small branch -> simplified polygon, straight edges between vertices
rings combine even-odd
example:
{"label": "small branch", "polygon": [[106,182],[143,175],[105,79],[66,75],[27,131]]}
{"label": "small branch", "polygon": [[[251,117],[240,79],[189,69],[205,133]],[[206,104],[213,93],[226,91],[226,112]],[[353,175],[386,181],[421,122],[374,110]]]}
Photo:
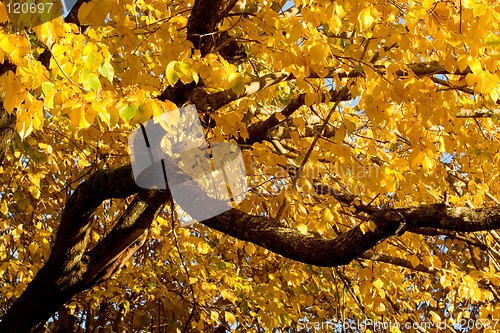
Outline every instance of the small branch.
{"label": "small branch", "polygon": [[455,117],[460,118],[479,118],[496,117],[500,117],[500,109],[489,109],[483,108],[485,109],[463,109],[459,112],[455,114]]}
{"label": "small branch", "polygon": [[457,90],[464,92],[468,94],[473,95],[475,94],[475,91],[473,89],[469,88],[466,86],[456,86],[450,83],[449,81],[436,78],[437,77],[431,77],[431,80],[436,83],[450,88],[450,89]]}
{"label": "small branch", "polygon": [[429,274],[436,274],[438,270],[429,268],[421,264],[414,267],[412,263],[408,260],[404,259],[383,254],[377,254],[371,251],[368,251],[358,257],[368,260],[386,263],[406,268],[411,270],[418,271]]}

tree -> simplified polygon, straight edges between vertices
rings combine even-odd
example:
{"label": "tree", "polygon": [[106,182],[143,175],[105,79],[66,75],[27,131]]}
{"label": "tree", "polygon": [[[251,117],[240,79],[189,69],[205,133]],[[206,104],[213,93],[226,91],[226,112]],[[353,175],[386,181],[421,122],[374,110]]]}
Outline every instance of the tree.
{"label": "tree", "polygon": [[[425,331],[424,323],[467,331],[480,327],[493,332],[500,317],[499,305],[500,236],[499,175],[498,70],[500,6],[491,2],[426,0],[422,2],[238,1],[207,0],[185,1],[79,0],[68,15],[28,28],[18,27],[0,3],[0,78],[2,106],[0,110],[0,278],[1,332],[60,331],[76,332],[147,331],[261,331],[265,328],[293,332],[343,323],[346,331],[361,331],[359,320],[372,320],[371,331],[383,331],[373,321],[412,324],[406,331]],[[187,228],[180,228],[174,219],[171,191],[140,189],[134,181],[126,143],[131,132],[152,117],[188,104],[195,104],[208,140],[238,143],[247,165],[249,193],[238,207]]]}

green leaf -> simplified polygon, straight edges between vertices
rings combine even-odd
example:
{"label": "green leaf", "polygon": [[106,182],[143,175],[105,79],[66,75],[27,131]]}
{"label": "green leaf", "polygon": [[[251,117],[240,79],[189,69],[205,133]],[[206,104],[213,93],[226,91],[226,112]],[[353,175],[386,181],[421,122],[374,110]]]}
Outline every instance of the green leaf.
{"label": "green leaf", "polygon": [[45,102],[45,105],[51,108],[53,107],[53,102],[56,91],[54,88],[55,86],[53,83],[49,82],[43,82],[42,85],[42,90],[45,97],[44,104]]}
{"label": "green leaf", "polygon": [[193,64],[191,63],[185,63],[181,62],[180,64],[179,62],[179,68],[182,73],[186,75],[188,75],[192,72],[193,66]]}
{"label": "green leaf", "polygon": [[245,83],[243,77],[238,73],[234,73],[229,76],[229,81],[232,88],[233,92],[239,95],[243,94],[245,90]]}
{"label": "green leaf", "polygon": [[136,112],[136,108],[133,104],[129,104],[120,109],[119,113],[122,119],[126,121],[128,121],[133,118]]}
{"label": "green leaf", "polygon": [[87,54],[82,57],[83,62],[90,68],[94,63],[96,59],[95,55],[91,54]]}
{"label": "green leaf", "polygon": [[86,91],[92,91],[97,92],[97,90],[101,88],[101,84],[99,79],[97,75],[93,73],[89,73],[88,71],[85,71],[83,75],[83,79],[82,83],[83,87]]}
{"label": "green leaf", "polygon": [[41,86],[42,86],[42,90],[45,96],[46,95],[47,95],[49,91],[50,91],[56,86],[53,83],[49,82],[43,82]]}
{"label": "green leaf", "polygon": [[489,46],[496,46],[500,45],[500,39],[497,35],[491,34],[489,34],[485,39],[485,44]]}
{"label": "green leaf", "polygon": [[112,65],[108,62],[103,62],[101,65],[98,70],[100,74],[109,80],[111,84],[113,81],[114,73],[114,69]]}
{"label": "green leaf", "polygon": [[171,86],[174,86],[177,81],[178,81],[179,77],[178,72],[177,74],[178,62],[176,61],[171,61],[167,66],[166,70],[166,74],[167,80]]}

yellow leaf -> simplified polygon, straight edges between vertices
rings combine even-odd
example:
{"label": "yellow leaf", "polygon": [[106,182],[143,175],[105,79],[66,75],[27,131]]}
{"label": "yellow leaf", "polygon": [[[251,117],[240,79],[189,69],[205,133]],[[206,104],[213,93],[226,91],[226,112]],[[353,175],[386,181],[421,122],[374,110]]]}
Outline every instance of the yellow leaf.
{"label": "yellow leaf", "polygon": [[40,37],[40,40],[46,44],[46,45],[51,46],[54,42],[54,26],[52,22],[48,21],[36,27],[37,33]]}
{"label": "yellow leaf", "polygon": [[468,86],[473,87],[477,83],[477,79],[475,75],[471,73],[468,73],[466,76],[466,82]]}
{"label": "yellow leaf", "polygon": [[500,89],[498,88],[492,88],[489,92],[489,94],[491,98],[492,101],[497,101],[500,97]]}
{"label": "yellow leaf", "polygon": [[30,185],[28,189],[30,193],[31,193],[33,197],[37,199],[40,198],[41,192],[39,188],[35,185]]}
{"label": "yellow leaf", "polygon": [[377,227],[377,226],[373,221],[369,221],[367,224],[368,229],[372,232],[376,232],[375,231]]}
{"label": "yellow leaf", "polygon": [[462,55],[458,57],[457,62],[458,67],[460,71],[464,71],[467,68],[468,64],[468,57],[464,56],[466,55]]}
{"label": "yellow leaf", "polygon": [[[88,3],[84,3],[81,7],[78,13],[79,15],[80,23],[84,23],[92,25],[99,25],[103,23],[111,9],[112,9],[113,3],[111,0],[100,0],[96,1],[92,1]],[[82,8],[87,4],[90,6],[86,6],[82,14]]]}
{"label": "yellow leaf", "polygon": [[10,35],[11,36],[4,35],[0,40],[0,47],[5,53],[10,54],[15,50],[17,42],[17,40],[16,36]]}
{"label": "yellow leaf", "polygon": [[186,75],[192,74],[191,73],[193,69],[193,65],[192,63],[180,62],[179,64],[179,68],[182,73]]}
{"label": "yellow leaf", "polygon": [[311,58],[313,64],[320,64],[325,61],[325,59],[327,55],[327,45],[323,43],[317,43],[315,44],[309,48],[309,54]]}
{"label": "yellow leaf", "polygon": [[356,128],[356,124],[351,121],[347,119],[346,119],[344,123],[345,128],[346,128],[348,133],[350,134],[354,132]]}
{"label": "yellow leaf", "polygon": [[219,318],[219,314],[217,312],[213,311],[211,311],[210,316],[211,320],[213,321],[217,321]]}
{"label": "yellow leaf", "polygon": [[7,89],[6,94],[3,102],[5,110],[9,113],[13,112],[14,108],[18,107],[20,103],[24,100],[27,92],[20,82],[15,76],[13,72],[9,71],[7,75],[7,83],[6,81]]}
{"label": "yellow leaf", "polygon": [[373,284],[377,289],[381,289],[382,288],[384,284],[382,280],[378,279],[377,280],[373,282]]}
{"label": "yellow leaf", "polygon": [[90,124],[87,120],[85,115],[85,111],[86,109],[85,104],[81,106],[76,108],[71,111],[70,115],[70,119],[73,126],[79,128],[86,128],[90,126]]}
{"label": "yellow leaf", "polygon": [[307,92],[305,95],[305,105],[308,106],[312,105],[313,104],[317,101],[318,94],[314,92]]}
{"label": "yellow leaf", "polygon": [[307,234],[308,228],[305,224],[299,224],[297,227],[297,228],[299,231],[300,232],[303,234]]}
{"label": "yellow leaf", "polygon": [[443,137],[440,137],[439,140],[439,151],[442,153],[446,151],[445,145]]}
{"label": "yellow leaf", "polygon": [[425,154],[424,153],[424,157],[422,161],[422,168],[424,172],[428,172],[433,169],[434,169],[435,163],[434,159],[433,159],[429,157]]}
{"label": "yellow leaf", "polygon": [[[298,181],[298,185],[302,192],[305,193],[311,193],[313,192],[313,188],[311,184],[308,179],[304,178],[300,178]],[[307,209],[305,213],[307,214]]]}
{"label": "yellow leaf", "polygon": [[372,277],[372,270],[368,268],[364,268],[359,271],[359,277],[366,280],[370,280]]}
{"label": "yellow leaf", "polygon": [[347,133],[346,134],[346,129],[344,126],[340,126],[335,132],[334,138],[334,142],[338,143],[342,141],[345,137]]}
{"label": "yellow leaf", "polygon": [[364,29],[369,29],[373,24],[375,20],[373,16],[372,15],[372,8],[370,7],[365,7],[360,13],[358,17],[358,20],[361,25],[363,28]]}
{"label": "yellow leaf", "polygon": [[8,21],[8,16],[7,11],[5,7],[5,5],[2,1],[2,3],[0,3],[0,23],[3,23]]}
{"label": "yellow leaf", "polygon": [[462,3],[465,8],[473,8],[475,6],[476,2],[476,0],[462,0]]}
{"label": "yellow leaf", "polygon": [[78,11],[78,18],[81,23],[86,22],[87,16],[89,16],[90,12],[92,11],[93,5],[94,2],[90,1],[89,2],[85,2],[83,3]]}
{"label": "yellow leaf", "polygon": [[484,15],[488,10],[486,6],[480,3],[479,4],[473,5],[473,15],[478,17]]}
{"label": "yellow leaf", "polygon": [[334,221],[334,217],[330,209],[329,208],[325,208],[323,212],[323,219],[328,222],[332,222]]}
{"label": "yellow leaf", "polygon": [[226,299],[232,302],[233,304],[236,301],[237,297],[232,293],[226,290],[222,290],[221,295],[224,299]]}
{"label": "yellow leaf", "polygon": [[197,247],[198,252],[202,254],[207,254],[210,250],[210,246],[207,244],[203,242],[203,243],[200,242]]}
{"label": "yellow leaf", "polygon": [[247,244],[246,244],[244,248],[245,253],[249,255],[250,256],[254,254],[256,249],[254,245],[251,243]]}
{"label": "yellow leaf", "polygon": [[434,324],[441,322],[441,317],[435,312],[431,310],[429,313],[430,313],[433,323],[436,323]]}
{"label": "yellow leaf", "polygon": [[286,115],[285,117],[281,112],[277,112],[276,114],[275,112],[275,116],[277,120],[281,122],[282,121],[286,119]]}
{"label": "yellow leaf", "polygon": [[462,36],[458,34],[451,34],[446,38],[446,42],[454,47],[456,47],[460,45],[463,41],[463,36]]}
{"label": "yellow leaf", "polygon": [[16,124],[16,128],[22,140],[23,140],[28,136],[30,135],[33,129],[31,118],[27,117],[28,113],[29,112],[23,112],[21,116],[19,117],[17,122]]}
{"label": "yellow leaf", "polygon": [[236,320],[235,316],[231,313],[227,311],[225,311],[225,320],[231,324],[232,325],[234,324]]}
{"label": "yellow leaf", "polygon": [[413,168],[419,167],[422,162],[425,156],[425,155],[421,150],[417,155],[411,162],[412,169]]}
{"label": "yellow leaf", "polygon": [[482,71],[482,66],[479,60],[475,58],[470,58],[468,62],[468,64],[470,68],[475,75],[479,75]]}
{"label": "yellow leaf", "polygon": [[417,267],[420,263],[420,262],[419,258],[415,255],[413,255],[410,257],[410,261],[413,267]]}
{"label": "yellow leaf", "polygon": [[298,208],[299,206],[299,211],[300,213],[306,215],[310,213],[308,212],[306,207],[302,204],[299,201]]}
{"label": "yellow leaf", "polygon": [[431,9],[434,5],[434,0],[424,0],[422,3],[422,7],[427,10]]}
{"label": "yellow leaf", "polygon": [[7,215],[9,210],[8,211],[8,206],[6,202],[7,201],[3,201],[1,206],[0,209],[0,213],[5,214],[3,215]]}
{"label": "yellow leaf", "polygon": [[229,82],[231,89],[238,95],[242,95],[245,91],[245,84],[244,79],[242,75],[238,73],[232,73],[229,77]]}

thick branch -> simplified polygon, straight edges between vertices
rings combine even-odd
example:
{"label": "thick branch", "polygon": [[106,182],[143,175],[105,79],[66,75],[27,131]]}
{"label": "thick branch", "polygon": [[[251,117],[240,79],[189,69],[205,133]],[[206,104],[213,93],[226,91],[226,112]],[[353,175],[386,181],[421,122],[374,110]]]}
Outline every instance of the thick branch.
{"label": "thick branch", "polygon": [[229,9],[233,7],[237,1],[233,0],[229,1],[219,0],[196,0],[193,7],[187,26],[188,36],[188,40],[190,40],[195,48],[200,50],[203,56],[211,52],[215,44],[216,37],[214,33],[217,31],[217,26],[227,13]]}
{"label": "thick branch", "polygon": [[218,26],[239,0],[232,0],[228,1],[220,0],[196,0],[193,7],[187,26],[187,39],[192,42],[195,49],[199,49],[202,56],[218,51],[220,55],[230,62],[234,62],[242,59],[247,56],[243,47],[237,43],[235,39],[231,37],[227,31],[218,32]]}
{"label": "thick branch", "polygon": [[197,85],[193,83],[185,85],[181,84],[166,88],[157,98],[162,101],[168,100],[180,106],[188,102],[196,105],[197,109],[204,114],[210,114],[227,104],[238,99],[249,96],[255,93],[280,82],[287,80],[292,76],[279,72],[262,76],[254,79],[246,84],[244,93],[240,95],[237,94],[231,89],[226,90],[210,94],[206,92],[204,88],[200,87],[204,84]]}
{"label": "thick branch", "polygon": [[450,231],[456,231],[469,232],[491,230],[500,228],[500,207],[479,208],[453,207],[449,207],[443,204],[437,204],[433,205],[427,205],[411,208],[404,208],[394,209],[394,212],[400,213],[403,217],[409,232],[413,229],[425,228],[442,229]]}
{"label": "thick branch", "polygon": [[75,294],[82,291],[86,285],[82,284],[84,272],[88,269],[88,263],[83,256],[89,241],[89,228],[95,209],[105,200],[109,198],[121,198],[131,195],[139,190],[132,178],[130,164],[119,168],[107,171],[99,171],[92,175],[89,179],[78,186],[68,201],[64,209],[54,245],[48,260],[2,319],[0,326],[0,332],[29,332],[40,323],[44,322]]}
{"label": "thick branch", "polygon": [[[270,129],[278,125],[281,121],[277,118],[276,114],[270,115],[270,117],[263,121],[249,126],[248,130],[249,138],[246,140],[238,140],[242,143],[247,144],[252,144],[256,142],[260,142],[268,138],[267,134]],[[286,118],[290,117],[290,116],[302,106],[304,105],[305,98],[305,94],[300,94],[298,97],[290,101],[287,106],[279,113]]]}
{"label": "thick branch", "polygon": [[119,269],[124,265],[137,249],[142,246],[147,236],[149,227],[156,216],[166,203],[170,200],[171,196],[169,191],[163,191],[143,190],[137,194],[132,203],[127,207],[127,211],[122,215],[112,230],[91,250],[85,254],[84,259],[88,264],[88,269],[83,280],[84,288],[90,288],[108,279]]}
{"label": "thick branch", "polygon": [[[296,79],[294,75],[281,72],[275,72],[252,80],[246,83],[244,93],[239,95],[230,89],[211,94],[207,93],[203,87],[192,84],[185,85],[179,84],[173,87],[166,88],[157,98],[162,101],[169,100],[180,106],[188,102],[195,104],[198,110],[205,114],[210,114],[227,104],[241,98],[250,96],[266,88],[282,82]],[[442,66],[437,63],[432,62],[430,63],[414,63],[406,65],[418,76],[425,76],[437,74],[457,74],[447,72]],[[338,76],[343,77],[350,77],[363,75],[357,72],[352,75],[349,73],[343,73],[337,69],[333,69],[324,75],[319,75],[313,72],[310,73],[309,78],[321,78]],[[407,76],[408,72],[404,70],[400,70],[395,73],[400,76]],[[468,73],[470,69],[466,69],[458,74]]]}
{"label": "thick branch", "polygon": [[60,224],[52,251],[48,261],[56,260],[65,267],[71,268],[74,265],[79,262],[86,248],[88,240],[87,236],[94,212],[104,200],[112,198],[124,198],[138,192],[140,189],[135,183],[133,179],[131,165],[126,165],[115,169],[104,171],[97,171],[88,179],[77,187],[66,204],[62,215]]}
{"label": "thick branch", "polygon": [[237,210],[233,209],[218,216],[202,222],[207,226],[239,239],[254,243],[285,257],[305,263],[319,266],[334,267],[347,264],[368,250],[372,248],[384,239],[394,234],[400,224],[387,219],[378,221],[378,227],[373,231],[367,230],[364,234],[359,225],[333,239],[327,239],[311,234],[303,234],[297,230],[266,217],[249,215]]}
{"label": "thick branch", "polygon": [[9,70],[15,73],[16,71],[17,66],[11,63],[6,59],[3,60],[5,61],[1,64],[0,65],[0,76],[4,74]]}
{"label": "thick branch", "polygon": [[[75,294],[108,278],[122,266],[125,262],[144,241],[148,227],[158,211],[169,197],[168,192],[154,191],[143,191],[136,198],[111,232],[95,248],[84,255],[89,217],[98,205],[108,197],[125,197],[138,191],[131,174],[131,169],[129,165],[108,171],[99,171],[77,187],[65,209],[53,252],[46,264],[0,323],[1,332],[12,332],[6,327],[16,327],[16,332],[22,332],[48,317]],[[203,222],[207,226],[232,236],[264,247],[288,258],[313,265],[334,267],[347,264],[354,259],[361,257],[369,259],[365,253],[387,238],[400,232],[405,224],[408,231],[432,228],[460,231],[476,231],[500,228],[500,208],[451,208],[444,205],[427,205],[418,207],[367,211],[377,227],[373,230],[364,230],[359,225],[331,240],[311,234],[305,234],[276,220],[262,216],[253,216],[233,209]],[[200,189],[194,186],[189,190],[193,195],[193,204],[185,211],[195,214],[198,201],[206,199]],[[28,324],[21,314],[29,310],[33,314]],[[401,266],[406,266],[405,262],[397,262]],[[83,260],[74,260],[77,255]],[[342,201],[352,201],[346,197]],[[176,166],[167,165],[176,170]],[[218,201],[213,199],[215,207]]]}

